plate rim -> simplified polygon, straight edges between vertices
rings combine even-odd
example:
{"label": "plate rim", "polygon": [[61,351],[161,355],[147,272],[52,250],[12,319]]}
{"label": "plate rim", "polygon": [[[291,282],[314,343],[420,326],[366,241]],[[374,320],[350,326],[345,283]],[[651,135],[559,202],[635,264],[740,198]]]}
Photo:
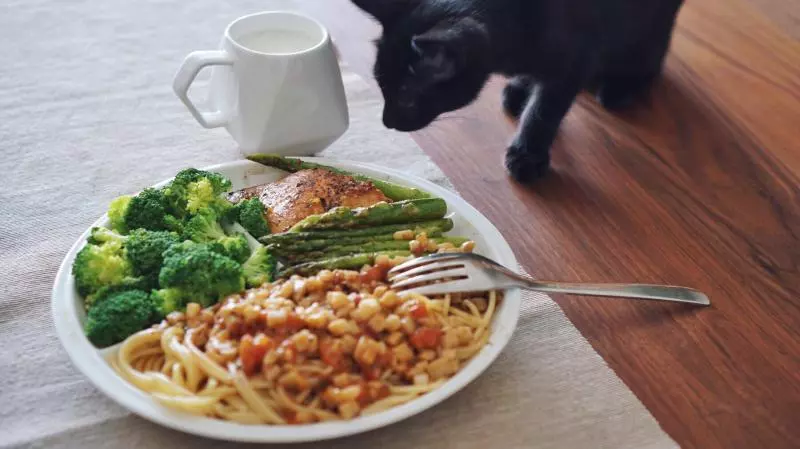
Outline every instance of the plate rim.
{"label": "plate rim", "polygon": [[[157,424],[183,432],[219,440],[258,443],[296,443],[328,440],[366,432],[399,422],[424,411],[444,401],[473,382],[492,364],[507,345],[518,323],[521,304],[521,292],[517,289],[506,290],[504,298],[504,307],[510,310],[500,332],[493,330],[491,343],[482,349],[476,357],[479,363],[475,366],[476,359],[438,388],[403,405],[372,415],[351,420],[307,425],[271,425],[253,426],[191,415],[171,410],[157,404],[143,392],[129,383],[115,372],[105,360],[103,351],[92,346],[84,336],[79,318],[74,312],[74,281],[71,274],[72,262],[78,250],[82,248],[92,227],[101,225],[108,220],[104,213],[82,233],[69,249],[61,263],[55,278],[51,294],[51,311],[59,340],[74,366],[101,392],[118,404],[139,416]],[[492,222],[465,200],[453,192],[428,180],[374,164],[334,158],[303,157],[299,159],[335,166],[347,166],[347,170],[376,172],[407,181],[406,185],[422,188],[444,199],[448,204],[459,203],[459,208],[469,210],[473,217],[463,217],[487,240],[492,241],[501,263],[514,269],[519,265],[509,244]],[[237,169],[240,165],[247,175],[247,165],[257,168],[266,166],[244,159],[204,167],[200,170],[213,171]],[[152,185],[157,187],[169,182],[171,178]]]}

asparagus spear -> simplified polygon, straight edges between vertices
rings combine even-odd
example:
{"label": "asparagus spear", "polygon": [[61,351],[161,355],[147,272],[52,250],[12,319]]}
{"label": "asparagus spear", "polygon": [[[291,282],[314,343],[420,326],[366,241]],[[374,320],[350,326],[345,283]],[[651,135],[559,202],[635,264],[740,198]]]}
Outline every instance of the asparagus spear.
{"label": "asparagus spear", "polygon": [[446,202],[442,199],[436,198],[409,200],[392,203],[380,203],[372,206],[360,208],[337,207],[322,214],[310,216],[302,220],[290,228],[289,232],[298,232],[322,229],[341,229],[418,221],[443,218],[447,210]]}
{"label": "asparagus spear", "polygon": [[355,173],[320,164],[310,162],[306,162],[295,158],[287,158],[279,155],[271,154],[256,154],[248,156],[249,160],[268,166],[274,167],[292,173],[305,169],[322,169],[341,174],[350,176],[358,180],[371,182],[389,198],[395,201],[414,199],[432,198],[431,194],[416,188],[407,187]]}
{"label": "asparagus spear", "polygon": [[[386,242],[397,242],[394,238],[394,233],[388,233],[372,236],[340,238],[318,238],[307,240],[289,241],[284,243],[271,244],[267,246],[278,253],[303,253],[303,252],[324,250],[333,246],[357,245],[381,243]],[[433,230],[425,233],[430,237],[438,237],[442,235],[442,232],[438,230]]]}
{"label": "asparagus spear", "polygon": [[404,223],[349,230],[324,230],[309,232],[286,232],[264,236],[260,240],[264,245],[294,243],[312,240],[325,239],[366,238],[387,235],[393,235],[396,231],[411,230],[416,234],[425,232],[430,236],[449,231],[453,228],[453,221],[447,218],[437,220],[412,223]]}
{"label": "asparagus spear", "polygon": [[[296,252],[274,251],[278,256],[284,258],[292,264],[316,260],[320,260],[367,252],[370,253],[383,253],[387,251],[410,250],[409,241],[386,241],[384,242],[375,242],[358,245],[336,245],[335,242],[330,246],[321,250],[306,252]],[[448,242],[457,247],[469,240],[462,237],[448,237],[446,238],[430,239],[438,244]]]}
{"label": "asparagus spear", "polygon": [[408,251],[389,251],[391,252],[373,253],[365,253],[327,259],[309,262],[287,267],[279,273],[279,277],[284,278],[296,274],[305,276],[313,274],[324,269],[332,270],[337,269],[357,269],[363,266],[374,263],[375,257],[382,253],[390,257],[401,256],[408,256],[412,254]]}

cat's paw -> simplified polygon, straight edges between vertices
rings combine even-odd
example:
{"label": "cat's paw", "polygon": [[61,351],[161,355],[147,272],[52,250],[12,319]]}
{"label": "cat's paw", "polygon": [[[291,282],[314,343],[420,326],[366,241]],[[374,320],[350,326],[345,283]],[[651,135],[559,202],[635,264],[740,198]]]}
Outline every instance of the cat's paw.
{"label": "cat's paw", "polygon": [[525,76],[518,76],[513,78],[508,82],[503,91],[503,107],[507,114],[514,118],[519,118],[523,111],[531,94],[533,83],[532,78]]}
{"label": "cat's paw", "polygon": [[524,184],[529,184],[537,180],[545,175],[549,171],[550,161],[549,151],[546,149],[543,151],[532,151],[520,143],[514,142],[508,147],[505,158],[505,165],[511,176],[518,182]]}

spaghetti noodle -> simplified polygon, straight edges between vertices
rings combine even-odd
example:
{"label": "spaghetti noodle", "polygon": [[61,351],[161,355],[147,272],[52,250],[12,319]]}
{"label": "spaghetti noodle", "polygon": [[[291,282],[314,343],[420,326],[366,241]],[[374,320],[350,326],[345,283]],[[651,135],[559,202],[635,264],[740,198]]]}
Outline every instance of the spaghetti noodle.
{"label": "spaghetti noodle", "polygon": [[488,339],[491,319],[499,299],[497,292],[467,297],[455,295],[433,298],[417,295],[400,295],[389,289],[385,277],[391,262],[382,260],[372,268],[356,271],[323,271],[309,278],[293,277],[234,295],[207,310],[190,303],[185,313],[173,313],[160,325],[128,337],[109,362],[125,379],[163,405],[189,413],[249,424],[298,424],[343,419],[379,412],[412,400],[440,386],[483,348]]}

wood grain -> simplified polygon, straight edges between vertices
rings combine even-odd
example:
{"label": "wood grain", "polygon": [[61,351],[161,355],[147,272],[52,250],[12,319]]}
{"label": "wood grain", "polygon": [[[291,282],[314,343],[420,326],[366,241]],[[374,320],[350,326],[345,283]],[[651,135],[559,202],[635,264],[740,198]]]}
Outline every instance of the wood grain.
{"label": "wood grain", "polygon": [[[515,245],[518,258],[532,275],[560,280],[661,282],[694,286],[708,293],[714,306],[701,310],[681,306],[569,297],[555,298],[569,317],[682,448],[800,448],[800,127],[800,48],[792,22],[797,6],[773,0],[689,0],[680,17],[664,76],[647,101],[622,115],[610,115],[587,96],[580,98],[565,121],[554,147],[554,173],[530,189],[512,183],[502,167],[504,147],[515,126],[501,114],[499,97],[503,79],[494,78],[476,103],[413,135],[469,202],[490,218]],[[367,77],[374,52],[369,40],[380,30],[345,0],[309,1],[307,10],[328,23],[346,61]],[[769,17],[789,17],[777,24]]]}

